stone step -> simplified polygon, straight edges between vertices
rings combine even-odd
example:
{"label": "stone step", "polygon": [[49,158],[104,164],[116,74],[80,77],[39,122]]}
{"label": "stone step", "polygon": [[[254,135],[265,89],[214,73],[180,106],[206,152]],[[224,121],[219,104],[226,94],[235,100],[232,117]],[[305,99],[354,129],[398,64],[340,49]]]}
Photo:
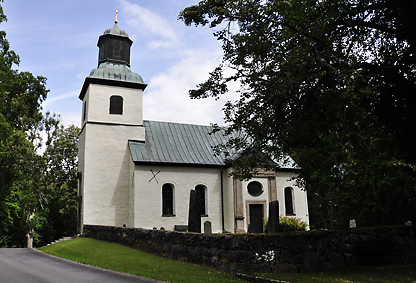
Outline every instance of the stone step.
{"label": "stone step", "polygon": [[64,237],[54,241],[49,244],[47,244],[47,246],[53,244],[63,241],[68,240],[75,239],[79,237],[80,235],[81,234],[76,234],[76,235],[68,237]]}

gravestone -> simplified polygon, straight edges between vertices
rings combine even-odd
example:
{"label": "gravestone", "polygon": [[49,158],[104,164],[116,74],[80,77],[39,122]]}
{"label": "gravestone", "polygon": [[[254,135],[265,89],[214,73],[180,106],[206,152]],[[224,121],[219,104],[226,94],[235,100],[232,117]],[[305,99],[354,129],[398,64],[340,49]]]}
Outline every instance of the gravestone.
{"label": "gravestone", "polygon": [[279,204],[277,200],[276,200],[269,203],[269,210],[268,229],[268,233],[278,233],[279,231]]}
{"label": "gravestone", "polygon": [[204,234],[212,234],[212,226],[210,221],[205,221],[204,224]]}
{"label": "gravestone", "polygon": [[201,213],[199,207],[199,194],[200,192],[195,190],[191,190],[190,193],[189,209],[188,222],[188,231],[191,232],[201,233]]}
{"label": "gravestone", "polygon": [[253,233],[252,228],[252,226],[250,222],[248,225],[247,233]]}

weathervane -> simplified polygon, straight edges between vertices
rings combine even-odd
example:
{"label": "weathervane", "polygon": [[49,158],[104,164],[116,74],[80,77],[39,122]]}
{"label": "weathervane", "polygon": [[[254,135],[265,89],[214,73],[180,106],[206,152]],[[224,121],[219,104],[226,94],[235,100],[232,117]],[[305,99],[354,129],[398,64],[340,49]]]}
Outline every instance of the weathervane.
{"label": "weathervane", "polygon": [[118,10],[118,5],[116,9],[116,14],[114,23],[117,24],[118,22],[117,18]]}

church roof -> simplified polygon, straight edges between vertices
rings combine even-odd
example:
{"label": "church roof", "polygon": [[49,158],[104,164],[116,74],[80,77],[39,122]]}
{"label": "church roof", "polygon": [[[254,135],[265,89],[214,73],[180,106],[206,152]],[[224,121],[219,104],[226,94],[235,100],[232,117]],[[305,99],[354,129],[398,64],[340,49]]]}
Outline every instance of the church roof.
{"label": "church roof", "polygon": [[130,70],[129,66],[120,64],[115,64],[111,62],[104,62],[99,64],[99,68],[93,69],[90,73],[89,78],[94,78],[110,80],[132,83],[136,83],[140,84],[145,85],[141,76],[135,73]]}
{"label": "church roof", "polygon": [[149,121],[144,121],[146,142],[129,141],[130,150],[133,161],[137,164],[171,164],[216,167],[225,166],[225,158],[214,154],[213,146],[226,142],[226,138],[221,131],[213,134],[208,134],[213,130],[212,126],[205,126],[189,124],[184,124],[167,122]]}
{"label": "church roof", "polygon": [[133,42],[130,39],[125,31],[118,28],[117,23],[117,15],[116,17],[115,24],[113,28],[105,30],[104,34],[100,36],[97,45],[99,49],[98,67],[90,72],[90,75],[85,80],[78,99],[83,100],[89,85],[92,83],[104,85],[119,86],[144,90],[147,86],[140,75],[131,71],[130,66],[130,48]]}
{"label": "church roof", "polygon": [[[223,131],[218,131],[212,134],[213,127],[200,125],[175,123],[169,122],[149,121],[143,121],[145,129],[145,142],[129,140],[129,146],[132,159],[135,164],[150,165],[148,164],[190,166],[213,167],[227,167],[229,166],[224,155],[219,155],[215,154],[213,147],[226,143],[229,137],[225,136]],[[276,170],[281,170],[285,171],[299,168],[293,160],[288,156],[286,156],[278,161],[270,161],[276,165]],[[229,159],[235,159],[239,154],[235,152],[230,154]]]}
{"label": "church roof", "polygon": [[106,34],[110,34],[120,36],[129,37],[127,33],[123,30],[120,30],[118,27],[117,23],[115,23],[114,27],[106,30],[104,31],[104,35]]}

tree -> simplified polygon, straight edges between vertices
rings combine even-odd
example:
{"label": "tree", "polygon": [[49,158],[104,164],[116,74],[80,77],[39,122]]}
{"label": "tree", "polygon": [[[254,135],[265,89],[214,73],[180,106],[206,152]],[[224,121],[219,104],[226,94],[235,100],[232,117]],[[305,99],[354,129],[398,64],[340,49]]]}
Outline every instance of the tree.
{"label": "tree", "polygon": [[44,204],[40,215],[45,223],[37,232],[42,236],[40,243],[45,244],[63,236],[74,235],[77,231],[77,189],[78,181],[77,176],[78,168],[77,164],[78,148],[78,136],[80,132],[79,128],[73,125],[64,128],[59,121],[59,117],[46,115],[44,130],[46,130],[47,136],[45,143],[46,148],[43,156],[46,162],[44,170],[44,178],[42,183],[45,189],[44,196]]}
{"label": "tree", "polygon": [[[244,153],[263,152],[267,159],[281,160],[285,156],[291,156],[299,167],[298,185],[307,189],[309,195],[323,201],[315,207],[333,211],[333,218],[325,220],[322,225],[333,229],[336,215],[344,216],[343,227],[349,218],[357,218],[358,225],[390,224],[402,223],[410,218],[416,221],[416,127],[416,98],[414,91],[416,84],[416,22],[416,3],[411,0],[398,1],[386,0],[340,0],[336,1],[308,0],[276,0],[272,1],[236,0],[202,0],[199,4],[184,9],[179,16],[187,25],[208,25],[216,30],[214,35],[223,42],[224,60],[211,74],[208,80],[189,92],[192,98],[218,97],[227,92],[227,83],[237,81],[241,84],[239,100],[227,103],[224,108],[227,133],[243,132],[247,135],[242,138],[232,138],[229,143],[218,150],[237,149]],[[243,154],[238,163],[236,172],[241,178],[249,177],[258,165],[250,154]],[[259,166],[268,167],[263,161]]]}
{"label": "tree", "polygon": [[3,207],[6,217],[4,224],[3,238],[0,234],[0,245],[22,247],[35,245],[37,246],[46,244],[65,235],[72,235],[76,233],[77,164],[78,144],[78,136],[80,129],[73,125],[65,128],[59,120],[59,116],[47,113],[44,118],[27,132],[28,145],[30,145],[35,149],[29,154],[24,156],[25,165],[21,167],[18,176],[11,186],[11,190]]}
{"label": "tree", "polygon": [[[66,233],[75,233],[76,221],[76,159],[78,148],[78,128],[74,126],[64,128],[55,114],[51,116],[48,112],[44,118],[41,109],[41,104],[47,97],[46,81],[45,77],[36,77],[28,72],[20,72],[12,68],[19,65],[19,58],[10,48],[4,31],[0,31],[0,221],[1,225],[0,234],[0,247],[7,246],[20,247],[31,246],[31,242],[40,243],[59,237]],[[0,23],[7,19],[0,4]],[[42,138],[42,132],[46,134],[46,140]]]}
{"label": "tree", "polygon": [[[28,170],[33,159],[34,147],[28,139],[27,131],[42,119],[42,115],[40,106],[46,97],[48,92],[45,87],[46,78],[40,77],[36,77],[27,72],[20,72],[11,68],[19,63],[19,58],[14,52],[9,49],[9,45],[4,31],[0,31],[0,138],[0,222],[5,223],[14,214],[10,209],[17,207],[6,202],[17,196],[11,192],[22,179],[27,179],[26,186],[34,183],[25,177],[36,177]],[[6,17],[0,4],[0,23],[6,21]],[[0,232],[0,238],[5,239],[4,230]]]}

